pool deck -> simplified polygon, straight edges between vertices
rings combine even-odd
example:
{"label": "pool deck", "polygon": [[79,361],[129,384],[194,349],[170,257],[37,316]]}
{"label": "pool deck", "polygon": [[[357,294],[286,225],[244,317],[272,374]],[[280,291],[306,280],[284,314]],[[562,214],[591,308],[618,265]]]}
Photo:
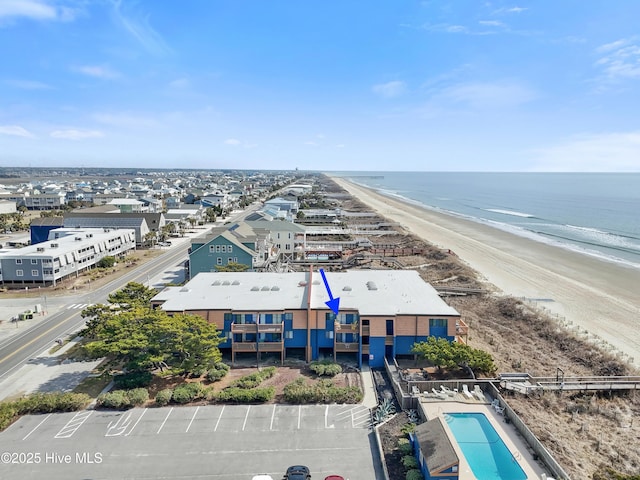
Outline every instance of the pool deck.
{"label": "pool deck", "polygon": [[[542,478],[542,474],[550,475],[542,464],[534,459],[525,442],[513,425],[504,422],[504,417],[493,409],[490,404],[473,401],[466,401],[459,398],[453,398],[436,402],[431,399],[421,399],[420,406],[429,420],[448,413],[483,413],[489,421],[526,474],[528,480],[534,480]],[[459,459],[459,480],[472,480],[476,479],[469,466],[446,421],[443,423],[452,445]]]}

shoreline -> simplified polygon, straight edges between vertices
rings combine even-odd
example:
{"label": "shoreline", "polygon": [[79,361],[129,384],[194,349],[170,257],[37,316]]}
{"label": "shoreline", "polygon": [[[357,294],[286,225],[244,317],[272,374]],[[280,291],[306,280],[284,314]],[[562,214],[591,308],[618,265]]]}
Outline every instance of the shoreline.
{"label": "shoreline", "polygon": [[429,243],[452,251],[464,262],[477,271],[480,277],[508,295],[535,301],[538,306],[565,319],[570,328],[579,328],[603,340],[632,359],[635,366],[640,365],[640,331],[637,326],[640,315],[640,295],[636,292],[640,281],[640,270],[593,257],[517,235],[488,225],[429,209],[351,182],[343,178],[327,175],[337,184],[377,213],[400,224],[404,229]]}

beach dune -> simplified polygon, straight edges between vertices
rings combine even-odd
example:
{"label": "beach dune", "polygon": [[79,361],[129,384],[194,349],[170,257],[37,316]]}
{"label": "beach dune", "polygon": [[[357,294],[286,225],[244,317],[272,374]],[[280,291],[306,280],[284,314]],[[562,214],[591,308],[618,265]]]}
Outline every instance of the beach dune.
{"label": "beach dune", "polygon": [[551,313],[565,318],[569,328],[588,332],[594,341],[604,340],[614,348],[612,352],[622,354],[636,365],[640,366],[640,270],[515,235],[481,223],[427,209],[377,192],[337,177],[331,177],[336,183],[381,215],[402,225],[404,229],[436,246],[450,250],[488,281],[506,294],[531,300]]}

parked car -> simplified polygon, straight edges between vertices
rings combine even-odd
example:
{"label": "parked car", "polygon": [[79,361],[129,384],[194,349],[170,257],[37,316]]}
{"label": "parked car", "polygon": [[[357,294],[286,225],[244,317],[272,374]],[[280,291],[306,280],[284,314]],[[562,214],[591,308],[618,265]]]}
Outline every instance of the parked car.
{"label": "parked car", "polygon": [[252,480],[273,480],[273,479],[270,475],[264,474],[260,474],[252,477]]}
{"label": "parked car", "polygon": [[325,479],[323,480],[344,480],[344,477],[337,475],[332,475],[325,477]]}
{"label": "parked car", "polygon": [[290,466],[287,470],[283,480],[306,480],[311,479],[310,471],[308,467],[300,465],[296,465],[294,466]]}

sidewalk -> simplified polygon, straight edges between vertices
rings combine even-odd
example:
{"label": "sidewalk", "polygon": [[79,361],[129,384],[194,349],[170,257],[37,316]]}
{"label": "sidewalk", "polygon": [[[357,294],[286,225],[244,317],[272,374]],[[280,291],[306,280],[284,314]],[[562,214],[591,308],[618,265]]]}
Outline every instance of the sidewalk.
{"label": "sidewalk", "polygon": [[377,393],[374,385],[373,376],[370,369],[368,365],[363,364],[361,370],[361,376],[363,384],[364,396],[362,403],[366,408],[372,409],[376,407],[378,403],[377,397]]}
{"label": "sidewalk", "polygon": [[78,342],[74,339],[52,354],[47,353],[54,345],[36,357],[31,359],[24,365],[9,373],[0,383],[0,400],[16,398],[34,392],[71,391],[99,365],[102,360],[84,362],[62,361],[60,357]]}

